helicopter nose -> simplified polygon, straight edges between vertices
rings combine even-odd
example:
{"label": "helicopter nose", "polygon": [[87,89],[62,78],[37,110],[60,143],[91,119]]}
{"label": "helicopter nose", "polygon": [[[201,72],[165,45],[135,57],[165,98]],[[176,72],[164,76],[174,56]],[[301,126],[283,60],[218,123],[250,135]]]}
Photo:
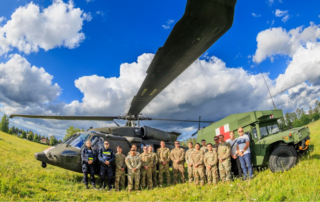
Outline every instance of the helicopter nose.
{"label": "helicopter nose", "polygon": [[49,160],[46,156],[44,152],[39,152],[34,154],[36,160],[46,163],[49,163]]}

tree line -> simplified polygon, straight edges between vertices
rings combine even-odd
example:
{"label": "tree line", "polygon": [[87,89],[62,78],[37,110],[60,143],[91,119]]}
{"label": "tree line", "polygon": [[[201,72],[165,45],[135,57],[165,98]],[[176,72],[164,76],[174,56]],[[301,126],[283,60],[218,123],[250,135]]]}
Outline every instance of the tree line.
{"label": "tree line", "polygon": [[16,136],[20,138],[39,143],[48,145],[52,145],[52,146],[57,144],[62,143],[62,141],[57,139],[53,134],[53,136],[49,136],[39,135],[30,130],[25,131],[25,130],[13,126],[9,128],[9,117],[5,114],[4,114],[1,120],[0,125],[0,131],[4,132],[8,134]]}

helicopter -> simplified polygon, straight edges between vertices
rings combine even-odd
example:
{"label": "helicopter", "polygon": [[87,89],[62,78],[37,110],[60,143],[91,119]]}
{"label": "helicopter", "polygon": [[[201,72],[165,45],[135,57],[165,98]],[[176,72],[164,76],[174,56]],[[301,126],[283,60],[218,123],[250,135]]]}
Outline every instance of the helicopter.
{"label": "helicopter", "polygon": [[[41,165],[44,169],[48,164],[60,167],[69,170],[82,173],[80,152],[87,140],[91,141],[93,150],[103,147],[103,142],[107,140],[112,150],[116,151],[116,146],[121,145],[123,149],[123,153],[126,154],[134,144],[138,147],[137,151],[141,153],[141,147],[145,145],[152,145],[155,150],[160,147],[160,141],[164,141],[169,149],[173,149],[176,140],[180,133],[174,132],[166,132],[158,129],[145,126],[140,127],[140,121],[152,120],[165,121],[177,121],[211,123],[214,121],[182,120],[152,118],[139,114],[150,101],[151,101],[209,48],[225,33],[230,29],[233,23],[234,13],[235,7],[237,0],[229,0],[225,1],[217,0],[187,0],[185,11],[182,17],[175,25],[163,46],[158,49],[147,71],[147,75],[136,95],[132,99],[131,105],[127,114],[120,116],[57,116],[35,115],[11,114],[10,118],[18,117],[44,119],[71,120],[108,121],[121,120],[126,120],[128,126],[120,126],[116,123],[119,127],[92,128],[87,131],[79,132],[73,135],[61,144],[49,148],[41,152],[35,153],[35,159],[41,162]],[[135,126],[137,121],[138,128]]]}

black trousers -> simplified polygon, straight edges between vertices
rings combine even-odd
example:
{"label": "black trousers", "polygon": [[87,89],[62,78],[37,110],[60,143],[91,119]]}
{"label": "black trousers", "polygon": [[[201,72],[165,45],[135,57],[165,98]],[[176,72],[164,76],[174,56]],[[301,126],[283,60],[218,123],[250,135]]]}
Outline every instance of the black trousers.
{"label": "black trousers", "polygon": [[113,171],[112,167],[108,167],[108,166],[101,165],[100,168],[100,172],[101,182],[105,182],[105,178],[107,173],[108,181],[108,188],[111,189],[112,189],[112,183]]}
{"label": "black trousers", "polygon": [[241,178],[243,173],[241,168],[241,164],[239,158],[235,159],[231,158],[231,162],[232,170],[234,174],[234,178],[235,177],[237,176]]}
{"label": "black trousers", "polygon": [[88,174],[90,174],[90,180],[92,185],[95,185],[95,175],[94,177],[95,171],[94,166],[93,164],[89,164],[85,162],[84,162],[82,166],[83,176],[83,183],[87,185],[88,183]]}

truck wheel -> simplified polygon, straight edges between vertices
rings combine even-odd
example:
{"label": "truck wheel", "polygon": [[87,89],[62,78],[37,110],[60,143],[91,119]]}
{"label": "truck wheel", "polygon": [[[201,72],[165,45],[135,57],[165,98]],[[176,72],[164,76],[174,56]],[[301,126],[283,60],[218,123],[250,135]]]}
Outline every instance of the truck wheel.
{"label": "truck wheel", "polygon": [[283,146],[278,146],[271,154],[269,160],[269,166],[271,171],[273,172],[277,172],[281,171],[282,173],[285,169],[287,171],[295,165],[297,160],[297,152],[292,147],[285,145],[281,145]]}

